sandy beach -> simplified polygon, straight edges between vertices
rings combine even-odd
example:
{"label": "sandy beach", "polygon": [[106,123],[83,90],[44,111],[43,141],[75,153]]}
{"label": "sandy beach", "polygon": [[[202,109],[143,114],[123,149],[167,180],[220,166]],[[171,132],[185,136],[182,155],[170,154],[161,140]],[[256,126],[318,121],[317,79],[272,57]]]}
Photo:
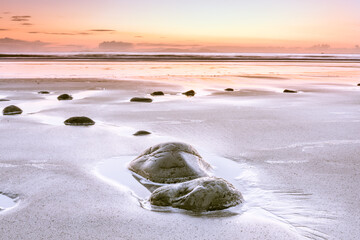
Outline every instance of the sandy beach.
{"label": "sandy beach", "polygon": [[[2,140],[0,147],[0,207],[9,206],[0,212],[0,239],[356,239],[360,237],[359,202],[358,185],[360,181],[359,169],[360,121],[359,98],[360,64],[344,62],[240,63],[75,63],[1,62],[0,97],[11,101],[0,101],[0,108],[15,104],[24,111],[21,115],[0,117],[0,136]],[[195,147],[204,159],[214,167],[213,174],[229,181],[240,190],[245,200],[241,206],[220,211],[206,213],[152,208],[146,200],[151,194],[133,178],[125,166],[150,146],[169,141],[185,142]],[[63,122],[72,116],[86,116],[96,121],[95,125],[86,127],[66,126]],[[152,97],[152,103],[130,102],[131,97]],[[73,96],[72,101],[58,101],[57,97],[65,92]],[[192,89],[197,93],[193,98],[180,93]],[[150,131],[151,135],[133,136],[139,130]],[[150,96],[153,91],[163,91],[165,96]],[[284,89],[295,89],[298,93],[283,93]],[[38,91],[50,91],[39,95]],[[232,87],[234,91],[223,91]],[[14,199],[12,207],[9,200]]]}

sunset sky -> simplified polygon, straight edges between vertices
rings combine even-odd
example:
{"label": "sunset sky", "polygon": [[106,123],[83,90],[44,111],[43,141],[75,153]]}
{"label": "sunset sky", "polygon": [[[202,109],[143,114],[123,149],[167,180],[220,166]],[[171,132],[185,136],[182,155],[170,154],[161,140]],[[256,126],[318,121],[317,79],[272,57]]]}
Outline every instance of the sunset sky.
{"label": "sunset sky", "polygon": [[115,0],[0,0],[0,51],[100,51],[104,50],[133,51],[216,51],[224,52],[239,51],[277,51],[326,50],[330,45],[332,49],[357,49],[360,44],[360,0],[255,0],[249,1],[229,0]]}

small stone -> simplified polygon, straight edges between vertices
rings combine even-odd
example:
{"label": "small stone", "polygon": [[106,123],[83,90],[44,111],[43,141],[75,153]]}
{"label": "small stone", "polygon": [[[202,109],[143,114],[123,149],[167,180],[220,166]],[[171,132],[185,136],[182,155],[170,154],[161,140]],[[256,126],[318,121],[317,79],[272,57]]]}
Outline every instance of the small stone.
{"label": "small stone", "polygon": [[148,102],[146,103],[152,102],[152,99],[150,98],[136,97],[134,97],[129,101],[134,102]]}
{"label": "small stone", "polygon": [[65,126],[66,125],[79,126],[88,126],[93,125],[96,123],[93,120],[87,117],[83,116],[79,116],[75,117],[72,117],[64,121]]}
{"label": "small stone", "polygon": [[39,91],[38,94],[50,94],[50,92],[48,91]]}
{"label": "small stone", "polygon": [[57,97],[57,98],[59,101],[64,100],[72,100],[73,98],[71,95],[67,94],[63,94]]}
{"label": "small stone", "polygon": [[1,101],[11,101],[8,99],[3,98],[1,99],[0,100]]}
{"label": "small stone", "polygon": [[161,91],[156,91],[150,94],[153,96],[162,96],[165,94]]}
{"label": "small stone", "polygon": [[287,93],[297,93],[297,91],[293,90],[286,89],[282,92]]}
{"label": "small stone", "polygon": [[128,167],[130,170],[143,177],[153,182],[160,183],[174,183],[186,181],[201,177],[209,176],[207,171],[211,168],[210,164],[203,160],[197,151],[189,144],[176,142],[170,142],[168,143],[162,143],[149,148],[135,159],[131,161]]}
{"label": "small stone", "polygon": [[232,88],[227,88],[223,90],[227,91],[234,91],[234,89]]}
{"label": "small stone", "polygon": [[214,177],[204,177],[193,180],[175,184],[171,184],[160,187],[153,191],[150,197],[150,204],[158,206],[171,206],[175,208],[179,208],[198,212],[220,210],[235,206],[243,202],[243,198],[240,192],[230,183],[223,179]]}
{"label": "small stone", "polygon": [[184,95],[189,96],[194,96],[196,94],[194,90],[190,90],[186,92],[181,93]]}
{"label": "small stone", "polygon": [[141,131],[138,131],[132,135],[136,136],[142,136],[152,134],[150,132],[143,130],[139,130]]}
{"label": "small stone", "polygon": [[18,107],[14,105],[12,105],[5,107],[3,110],[3,115],[14,115],[21,114],[22,112],[22,110]]}
{"label": "small stone", "polygon": [[360,86],[360,83],[358,83],[357,86]]}

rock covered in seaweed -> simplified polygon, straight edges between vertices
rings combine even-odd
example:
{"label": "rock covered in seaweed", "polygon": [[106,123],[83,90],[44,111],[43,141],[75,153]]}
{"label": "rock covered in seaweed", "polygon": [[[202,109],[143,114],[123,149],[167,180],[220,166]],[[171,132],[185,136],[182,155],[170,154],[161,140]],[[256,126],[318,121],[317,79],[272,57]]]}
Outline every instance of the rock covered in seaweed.
{"label": "rock covered in seaweed", "polygon": [[194,96],[196,94],[194,90],[190,90],[185,92],[184,92],[181,94],[188,96]]}
{"label": "rock covered in seaweed", "polygon": [[282,92],[287,93],[297,93],[297,91],[295,90],[286,89]]}
{"label": "rock covered in seaweed", "polygon": [[165,94],[161,91],[156,91],[150,94],[153,96],[162,96]]}
{"label": "rock covered in seaweed", "polygon": [[38,94],[50,94],[50,92],[48,91],[39,91]]}
{"label": "rock covered in seaweed", "polygon": [[63,100],[72,100],[73,98],[71,95],[67,94],[61,94],[61,95],[56,98],[60,101]]}
{"label": "rock covered in seaweed", "polygon": [[65,126],[66,125],[79,126],[88,126],[93,125],[96,123],[93,120],[87,117],[83,116],[79,116],[75,117],[72,117],[64,121]]}
{"label": "rock covered in seaweed", "polygon": [[144,130],[140,130],[138,131],[132,135],[136,136],[142,136],[152,134],[149,132]]}
{"label": "rock covered in seaweed", "polygon": [[151,98],[139,97],[134,97],[129,101],[134,102],[148,102],[146,103],[152,102],[152,99]]}
{"label": "rock covered in seaweed", "polygon": [[207,171],[211,168],[210,164],[203,160],[197,151],[190,145],[178,142],[170,142],[168,143],[162,143],[149,148],[134,160],[132,160],[128,166],[129,169],[139,175],[151,181],[158,183],[176,183],[190,180],[201,177],[209,176]]}
{"label": "rock covered in seaweed", "polygon": [[14,115],[21,114],[22,112],[22,110],[18,107],[14,105],[12,105],[5,107],[3,110],[3,115]]}
{"label": "rock covered in seaweed", "polygon": [[179,208],[194,211],[207,211],[220,210],[235,206],[243,202],[243,198],[240,192],[231,184],[224,179],[213,177],[202,177],[190,181],[174,184],[166,185],[156,189],[150,196],[150,203],[159,206],[171,206],[175,208]]}

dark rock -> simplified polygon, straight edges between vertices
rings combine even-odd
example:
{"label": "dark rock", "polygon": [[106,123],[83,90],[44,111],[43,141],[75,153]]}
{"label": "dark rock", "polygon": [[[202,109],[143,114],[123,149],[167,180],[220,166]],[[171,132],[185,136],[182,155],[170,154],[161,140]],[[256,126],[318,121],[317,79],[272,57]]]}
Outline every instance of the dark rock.
{"label": "dark rock", "polygon": [[182,95],[190,96],[194,96],[196,94],[194,90],[190,90],[181,94],[184,94]]}
{"label": "dark rock", "polygon": [[357,86],[360,86],[360,83],[358,83]]}
{"label": "dark rock", "polygon": [[93,125],[96,123],[93,120],[87,117],[83,116],[79,116],[75,117],[72,117],[64,121],[65,126],[66,125],[79,126],[86,126]]}
{"label": "dark rock", "polygon": [[150,94],[153,96],[162,96],[165,94],[161,91],[156,91]]}
{"label": "dark rock", "polygon": [[136,97],[134,97],[129,101],[134,102],[152,102],[152,99],[150,98]]}
{"label": "dark rock", "polygon": [[0,101],[11,101],[8,99],[2,98],[4,99],[0,99]]}
{"label": "dark rock", "polygon": [[227,88],[223,90],[227,91],[234,91],[234,89],[232,88]]}
{"label": "dark rock", "polygon": [[59,100],[72,100],[73,98],[71,95],[67,94],[63,94],[59,96],[56,98]]}
{"label": "dark rock", "polygon": [[286,89],[282,92],[287,93],[297,93],[297,91],[293,90]]}
{"label": "dark rock", "polygon": [[153,182],[162,183],[174,183],[186,181],[201,177],[209,176],[207,171],[211,168],[210,164],[203,160],[197,151],[190,145],[184,143],[174,142],[159,144],[149,148],[135,159],[131,161],[128,167],[130,170],[143,177]]}
{"label": "dark rock", "polygon": [[139,130],[141,131],[138,131],[132,135],[136,136],[140,136],[152,134],[150,132],[143,130]]}
{"label": "dark rock", "polygon": [[14,105],[12,105],[5,107],[3,110],[3,115],[12,115],[21,114],[22,112],[22,110],[18,107]]}
{"label": "dark rock", "polygon": [[220,210],[235,206],[243,202],[243,198],[240,192],[231,184],[224,179],[212,177],[202,177],[197,179],[185,182],[166,185],[158,188],[150,195],[150,203],[159,206],[171,206],[175,208],[179,208],[194,211],[207,211]]}
{"label": "dark rock", "polygon": [[50,94],[50,92],[48,91],[39,91],[38,94]]}

